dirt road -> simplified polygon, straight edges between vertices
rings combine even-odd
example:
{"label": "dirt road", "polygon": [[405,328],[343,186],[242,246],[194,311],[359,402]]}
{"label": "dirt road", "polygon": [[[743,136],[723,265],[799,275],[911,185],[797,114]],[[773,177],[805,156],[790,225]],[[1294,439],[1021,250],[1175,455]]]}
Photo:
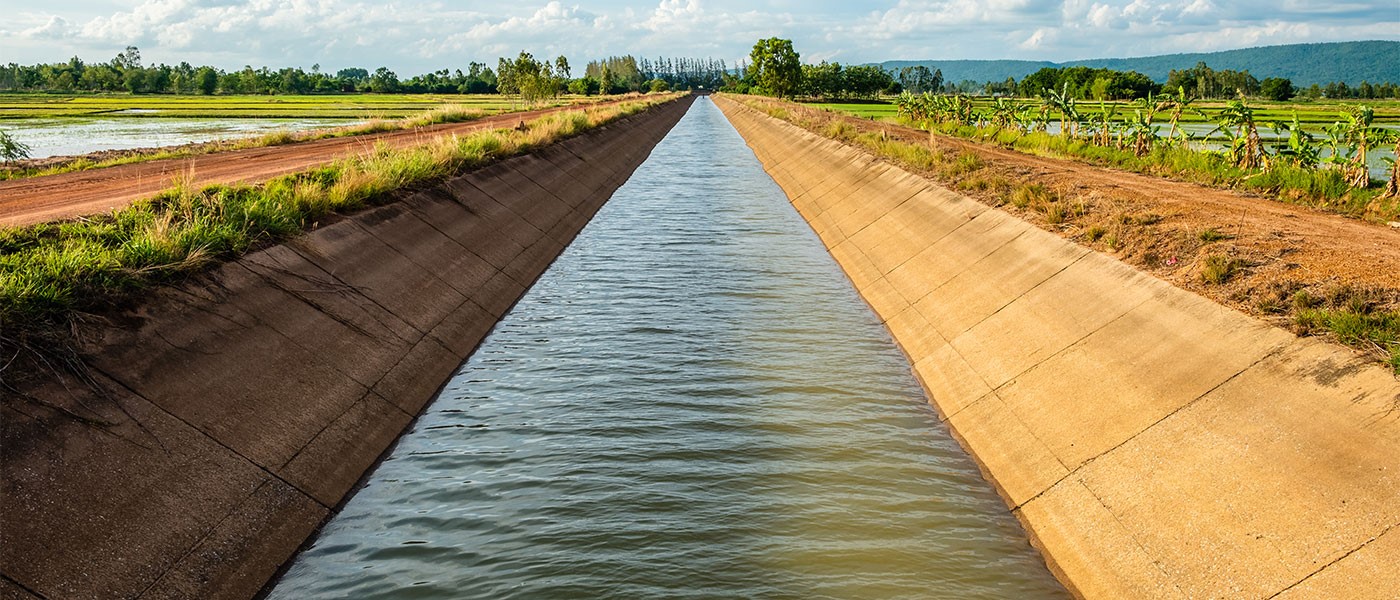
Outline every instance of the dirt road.
{"label": "dirt road", "polygon": [[108,212],[170,187],[175,178],[189,176],[195,186],[261,182],[278,176],[305,170],[370,149],[381,143],[393,148],[415,145],[430,137],[514,126],[523,121],[576,107],[553,108],[496,115],[464,123],[445,124],[409,130],[311,141],[286,145],[214,153],[185,158],[160,160],[39,177],[0,181],[0,225],[22,225]]}

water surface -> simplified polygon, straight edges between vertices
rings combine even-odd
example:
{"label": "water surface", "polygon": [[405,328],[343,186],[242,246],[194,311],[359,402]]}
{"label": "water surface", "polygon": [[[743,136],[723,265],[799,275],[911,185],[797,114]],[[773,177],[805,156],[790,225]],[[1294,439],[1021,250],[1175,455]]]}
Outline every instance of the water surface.
{"label": "water surface", "polygon": [[361,121],[341,119],[229,118],[225,119],[191,118],[110,117],[104,118],[64,117],[60,118],[29,118],[0,120],[0,129],[15,139],[29,146],[31,158],[81,155],[100,151],[160,147],[247,137],[278,131],[297,131],[353,125]]}
{"label": "water surface", "polygon": [[275,588],[271,598],[802,598],[1066,598],[1026,540],[1022,530],[940,422],[881,324],[715,106],[703,97],[461,369],[384,463]]}

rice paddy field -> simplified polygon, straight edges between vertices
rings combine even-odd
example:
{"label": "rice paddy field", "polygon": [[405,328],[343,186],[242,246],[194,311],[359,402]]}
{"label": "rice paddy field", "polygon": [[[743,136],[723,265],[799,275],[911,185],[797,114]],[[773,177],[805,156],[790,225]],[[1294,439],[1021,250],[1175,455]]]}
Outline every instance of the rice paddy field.
{"label": "rice paddy field", "polygon": [[[0,94],[0,130],[29,147],[29,157],[40,159],[58,156],[73,156],[105,151],[161,147],[258,136],[276,132],[297,132],[403,119],[448,106],[494,115],[522,108],[518,100],[498,95],[418,95],[360,94],[287,96],[54,95],[46,94]],[[547,106],[589,101],[583,98],[564,98]]]}
{"label": "rice paddy field", "polygon": [[6,128],[9,121],[17,119],[69,117],[182,118],[235,118],[332,119],[361,120],[402,118],[445,105],[460,105],[489,112],[504,112],[519,104],[499,95],[414,95],[382,94],[238,96],[97,95],[83,96],[36,94],[0,94],[0,128]]}

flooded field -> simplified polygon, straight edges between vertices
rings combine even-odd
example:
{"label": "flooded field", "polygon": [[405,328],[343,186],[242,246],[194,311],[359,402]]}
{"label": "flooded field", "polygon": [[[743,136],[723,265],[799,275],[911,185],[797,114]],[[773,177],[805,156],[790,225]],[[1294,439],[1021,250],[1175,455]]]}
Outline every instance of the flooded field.
{"label": "flooded field", "polygon": [[11,119],[0,122],[0,129],[16,140],[29,146],[31,158],[79,155],[100,151],[158,147],[249,137],[277,131],[298,131],[354,125],[363,121],[340,119],[278,119],[239,118],[209,119],[107,117],[103,118],[53,118]]}

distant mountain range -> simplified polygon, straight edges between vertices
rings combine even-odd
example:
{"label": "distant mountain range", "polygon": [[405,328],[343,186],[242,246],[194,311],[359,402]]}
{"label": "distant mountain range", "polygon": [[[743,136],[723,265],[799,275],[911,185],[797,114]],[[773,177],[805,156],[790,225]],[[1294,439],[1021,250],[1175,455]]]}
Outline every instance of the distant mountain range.
{"label": "distant mountain range", "polygon": [[885,69],[897,71],[902,67],[920,65],[941,69],[945,81],[1001,81],[1011,76],[1018,80],[1042,68],[1080,66],[1138,72],[1164,83],[1170,70],[1191,68],[1201,61],[1217,70],[1247,70],[1257,78],[1282,77],[1290,79],[1296,87],[1342,81],[1353,86],[1363,81],[1400,83],[1400,41],[1359,41],[1352,42],[1279,45],[1206,53],[1176,54],[1135,58],[1092,59],[1057,63],[1045,61],[998,60],[899,60],[880,63]]}

